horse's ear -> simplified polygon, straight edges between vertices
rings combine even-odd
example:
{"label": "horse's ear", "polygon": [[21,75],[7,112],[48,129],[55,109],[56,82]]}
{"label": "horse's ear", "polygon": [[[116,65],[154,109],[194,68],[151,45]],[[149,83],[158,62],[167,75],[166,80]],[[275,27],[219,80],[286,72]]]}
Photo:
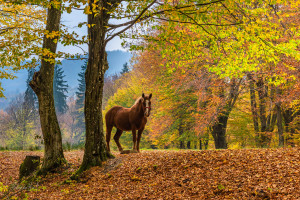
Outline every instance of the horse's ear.
{"label": "horse's ear", "polygon": [[144,92],[143,94],[142,92],[142,97],[145,98]]}
{"label": "horse's ear", "polygon": [[149,98],[150,100],[152,96],[152,92],[149,96]]}

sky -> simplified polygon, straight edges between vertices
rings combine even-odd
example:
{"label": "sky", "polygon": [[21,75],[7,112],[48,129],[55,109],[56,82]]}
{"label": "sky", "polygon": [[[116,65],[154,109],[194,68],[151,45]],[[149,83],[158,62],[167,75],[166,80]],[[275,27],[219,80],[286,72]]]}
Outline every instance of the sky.
{"label": "sky", "polygon": [[[74,10],[74,8],[70,14],[66,13],[65,11],[62,15],[61,23],[65,25],[72,31],[74,31],[81,36],[86,35],[87,35],[87,28],[86,26],[82,26],[82,28],[78,28],[78,23],[87,21],[87,17],[83,12],[82,10]],[[122,40],[118,37],[116,37],[110,41],[107,45],[106,50],[108,51],[119,50],[128,51],[122,47],[121,44]],[[71,53],[78,53],[82,54],[84,53],[81,49],[77,47],[69,46],[64,47],[63,45],[59,44],[58,45],[58,51],[61,51]],[[81,46],[86,52],[88,49],[87,45],[83,45],[85,46]]]}

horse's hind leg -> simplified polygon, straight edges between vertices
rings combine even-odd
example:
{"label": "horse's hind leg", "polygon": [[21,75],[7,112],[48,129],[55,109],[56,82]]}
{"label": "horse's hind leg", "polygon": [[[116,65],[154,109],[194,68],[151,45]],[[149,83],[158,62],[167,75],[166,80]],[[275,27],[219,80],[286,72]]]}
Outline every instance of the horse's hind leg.
{"label": "horse's hind leg", "polygon": [[123,131],[119,129],[117,129],[117,131],[115,135],[114,134],[114,139],[117,145],[120,152],[121,154],[123,151],[123,150],[119,141],[119,140],[121,136]]}
{"label": "horse's hind leg", "polygon": [[137,150],[136,148],[137,152],[141,152],[139,150],[139,146],[141,138],[142,133],[144,129],[140,129],[142,130],[138,130],[137,143]]}
{"label": "horse's hind leg", "polygon": [[112,126],[108,126],[107,124],[106,129],[106,137],[107,149],[109,153],[110,151],[110,144],[109,146],[111,136],[111,132],[113,127]]}

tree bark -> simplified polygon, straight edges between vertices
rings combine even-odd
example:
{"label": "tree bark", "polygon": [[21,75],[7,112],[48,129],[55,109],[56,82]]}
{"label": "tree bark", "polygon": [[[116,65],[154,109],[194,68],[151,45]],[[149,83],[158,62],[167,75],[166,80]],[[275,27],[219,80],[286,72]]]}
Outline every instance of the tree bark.
{"label": "tree bark", "polygon": [[218,117],[218,121],[212,128],[212,133],[214,140],[215,144],[215,148],[218,149],[227,149],[226,132],[227,123],[229,115],[229,114],[225,116],[222,115]]}
{"label": "tree bark", "polygon": [[[85,150],[82,164],[78,172],[79,173],[93,166],[101,166],[102,162],[112,155],[107,151],[103,129],[102,106],[103,89],[104,79],[104,74],[108,67],[105,49],[106,26],[110,17],[106,9],[100,9],[88,15],[88,24],[93,25],[88,28],[89,45],[89,56],[88,63],[85,75],[86,84],[85,101],[84,110],[86,126],[86,137]],[[108,4],[103,1],[98,1],[94,0],[89,2],[89,7],[92,8],[93,4],[97,4],[100,8],[105,8]]]}
{"label": "tree bark", "polygon": [[202,138],[200,138],[199,141],[199,149],[202,150]]}
{"label": "tree bark", "polygon": [[276,103],[274,107],[273,104],[274,100],[275,102],[275,91],[276,93],[274,86],[271,86],[270,93],[270,108],[269,113],[267,119],[267,131],[269,132],[273,132],[277,117],[277,112]]}
{"label": "tree bark", "polygon": [[[42,168],[42,172],[46,172],[61,165],[65,161],[63,153],[61,133],[56,114],[55,110],[53,92],[53,82],[55,59],[48,55],[46,56],[42,56],[41,63],[41,67],[39,71],[34,73],[33,79],[30,83],[31,87],[36,94],[38,98],[40,119],[45,148],[44,154],[44,158]],[[58,9],[52,6],[48,9],[46,29],[50,33],[59,31],[61,15],[61,1]],[[56,51],[57,43],[53,41],[59,37],[47,38],[45,34],[43,41],[43,49],[47,49],[54,55]],[[54,1],[50,1],[51,4]]]}
{"label": "tree bark", "polygon": [[286,132],[287,134],[286,141],[286,145],[289,145],[293,147],[295,146],[295,143],[293,141],[293,136],[295,132],[295,130],[294,129],[290,127],[290,124],[293,120],[295,116],[294,117],[293,110],[290,108],[289,108],[285,110],[284,109],[283,114],[284,120]]}
{"label": "tree bark", "polygon": [[209,133],[206,133],[204,138],[203,139],[204,149],[207,150],[208,149],[209,139]]}
{"label": "tree bark", "polygon": [[40,163],[40,156],[26,156],[26,157],[23,162],[20,166],[19,171],[19,181],[21,181],[23,177],[25,177],[31,175],[38,167]]}
{"label": "tree bark", "polygon": [[[236,79],[232,79],[230,85],[230,90],[228,96],[225,100],[225,105],[222,109],[220,113],[218,115],[216,123],[212,126],[212,135],[214,139],[216,149],[227,149],[226,133],[227,123],[230,114],[234,106],[239,94],[239,87],[241,83],[241,79],[238,83]],[[224,92],[222,88],[222,90],[220,96],[224,96]]]}
{"label": "tree bark", "polygon": [[191,141],[187,141],[187,149],[191,149]]}
{"label": "tree bark", "polygon": [[282,119],[281,108],[280,103],[278,103],[276,104],[277,118],[277,123],[278,131],[279,143],[279,147],[280,147],[284,146],[284,139],[283,132]]}
{"label": "tree bark", "polygon": [[181,149],[185,149],[185,147],[184,140],[183,142],[181,137],[183,134],[183,128],[181,123],[182,123],[180,120],[179,128],[178,129],[180,141],[179,144],[179,148]]}
{"label": "tree bark", "polygon": [[263,78],[259,78],[256,84],[257,84],[258,91],[259,103],[260,118],[261,126],[261,132],[265,132],[267,128],[266,108],[266,94],[265,87],[264,83]]}
{"label": "tree bark", "polygon": [[268,128],[267,124],[266,109],[267,88],[265,85],[263,77],[260,77],[256,83],[258,92],[259,102],[259,110],[260,126],[261,124],[259,137],[258,139],[260,148],[261,147],[268,147],[271,140],[270,136],[267,135]]}
{"label": "tree bark", "polygon": [[[259,79],[255,82],[251,74],[248,74],[247,77],[249,81],[250,97],[251,104],[251,108],[253,120],[255,133],[256,133],[256,145],[260,147],[264,147],[268,146],[271,138],[267,135],[267,132],[271,130],[273,127],[275,123],[275,114],[269,115],[267,119],[266,114],[266,99],[268,95],[267,91],[268,89],[265,85],[263,77],[257,78]],[[257,112],[257,108],[255,90],[255,84],[256,82],[257,93],[258,91],[259,109],[259,113]],[[259,125],[258,120],[259,122],[260,120],[260,128]]]}
{"label": "tree bark", "polygon": [[250,74],[247,75],[249,82],[250,96],[251,108],[253,121],[254,125],[254,129],[256,133],[257,135],[259,131],[258,118],[257,110],[256,99],[254,85],[254,81],[252,75]]}

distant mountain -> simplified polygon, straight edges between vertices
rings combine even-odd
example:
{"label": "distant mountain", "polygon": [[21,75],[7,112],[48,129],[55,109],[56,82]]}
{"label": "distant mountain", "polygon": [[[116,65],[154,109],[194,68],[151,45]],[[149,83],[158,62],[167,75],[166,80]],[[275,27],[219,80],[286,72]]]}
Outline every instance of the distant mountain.
{"label": "distant mountain", "polygon": [[[4,79],[0,81],[2,83],[2,87],[5,89],[4,94],[8,99],[0,98],[0,109],[4,109],[8,104],[16,95],[20,93],[25,92],[26,88],[27,70],[23,69],[14,74],[18,77],[13,80],[8,80]],[[84,64],[85,60],[68,60],[64,59],[66,60],[62,60],[62,65],[67,83],[69,86],[69,91],[68,95],[70,96],[74,94],[77,88],[78,84],[78,74],[80,71],[82,65]],[[107,57],[109,65],[109,69],[106,71],[106,75],[112,75],[118,73],[120,73],[122,69],[125,62],[129,62],[132,56],[129,52],[118,50],[115,51],[107,51]]]}

